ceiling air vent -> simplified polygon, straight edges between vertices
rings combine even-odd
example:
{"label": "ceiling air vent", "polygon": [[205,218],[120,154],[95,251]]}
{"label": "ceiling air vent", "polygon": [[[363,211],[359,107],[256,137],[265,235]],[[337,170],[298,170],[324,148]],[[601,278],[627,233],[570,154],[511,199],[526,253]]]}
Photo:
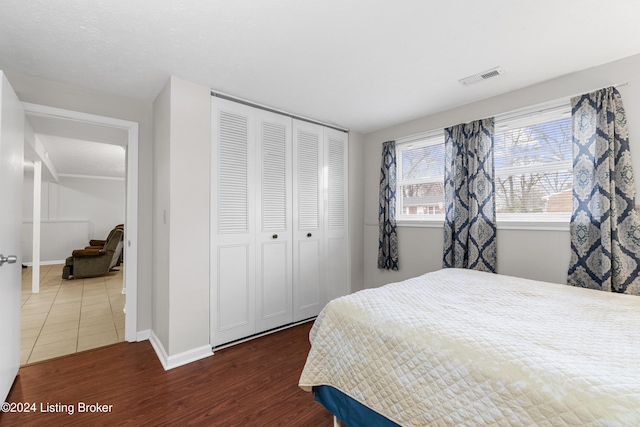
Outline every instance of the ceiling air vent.
{"label": "ceiling air vent", "polygon": [[504,73],[504,71],[499,67],[495,67],[491,69],[462,79],[458,81],[465,86],[472,84],[480,82],[491,78],[496,77]]}

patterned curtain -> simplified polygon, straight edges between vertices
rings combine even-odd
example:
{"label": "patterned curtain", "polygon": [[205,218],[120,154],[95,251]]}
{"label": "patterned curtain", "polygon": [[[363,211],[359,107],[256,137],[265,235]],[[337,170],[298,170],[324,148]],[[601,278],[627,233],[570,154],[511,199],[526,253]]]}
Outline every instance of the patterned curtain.
{"label": "patterned curtain", "polygon": [[445,129],[445,211],[443,268],[465,268],[496,273],[497,268],[495,194],[493,141],[494,118],[489,118],[466,124],[462,124]]}
{"label": "patterned curtain", "polygon": [[396,154],[395,141],[383,142],[380,186],[379,227],[378,269],[398,270],[398,252],[396,228],[395,208],[396,204]]}
{"label": "patterned curtain", "polygon": [[635,209],[635,190],[625,113],[619,92],[613,86],[572,99],[573,145],[573,209],[570,226],[571,236],[571,260],[568,276],[568,285],[640,295],[640,219]]}

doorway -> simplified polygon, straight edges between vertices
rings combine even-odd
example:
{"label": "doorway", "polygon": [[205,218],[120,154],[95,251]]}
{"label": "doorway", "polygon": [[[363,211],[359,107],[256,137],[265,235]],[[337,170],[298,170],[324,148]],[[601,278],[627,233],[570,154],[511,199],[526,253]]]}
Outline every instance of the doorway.
{"label": "doorway", "polygon": [[[114,279],[123,281],[123,291],[126,295],[126,301],[125,305],[126,319],[124,323],[124,339],[130,342],[137,341],[137,269],[138,181],[138,123],[124,120],[33,104],[23,103],[27,117],[36,117],[46,119],[64,126],[65,122],[88,126],[92,125],[106,127],[126,133],[125,160],[125,227],[123,264],[126,268],[122,268],[114,276],[120,275]],[[42,265],[45,276],[54,271],[51,266]]]}
{"label": "doorway", "polygon": [[63,264],[47,264],[40,264],[40,293],[32,293],[32,265],[22,269],[22,293],[20,359],[21,366],[124,341],[125,315],[123,311],[127,296],[122,293],[124,263],[102,276],[83,279],[67,280],[61,279]]}

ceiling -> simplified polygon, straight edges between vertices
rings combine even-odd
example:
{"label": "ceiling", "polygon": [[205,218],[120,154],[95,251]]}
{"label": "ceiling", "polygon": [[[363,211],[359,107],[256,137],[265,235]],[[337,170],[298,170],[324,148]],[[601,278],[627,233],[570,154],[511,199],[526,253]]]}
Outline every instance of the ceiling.
{"label": "ceiling", "polygon": [[[0,69],[7,70],[151,102],[171,75],[235,96],[364,133],[525,87],[556,77],[640,53],[640,33],[637,29],[640,6],[638,0],[547,0],[525,1],[501,0],[454,0],[450,1],[420,0],[273,0],[265,1],[233,0],[50,0],[44,1],[2,0],[0,19]],[[500,65],[505,74],[475,85],[463,86],[458,80]]]}
{"label": "ceiling", "polygon": [[54,168],[54,171],[47,170],[43,177],[47,181],[56,181],[55,176],[93,177],[123,179],[125,175],[126,147],[128,140],[128,134],[127,130],[115,127],[32,113],[27,112],[27,119],[42,146],[40,151],[25,142],[25,160],[30,161],[41,160],[42,155],[46,157],[44,168]]}

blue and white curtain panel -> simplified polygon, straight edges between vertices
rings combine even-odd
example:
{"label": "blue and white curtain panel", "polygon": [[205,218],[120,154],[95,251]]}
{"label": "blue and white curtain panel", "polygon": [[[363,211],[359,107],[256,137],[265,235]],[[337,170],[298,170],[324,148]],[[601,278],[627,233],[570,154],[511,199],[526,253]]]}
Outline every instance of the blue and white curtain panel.
{"label": "blue and white curtain panel", "polygon": [[571,238],[571,260],[568,275],[568,284],[581,287],[621,293],[640,295],[640,218],[635,209],[635,189],[625,112],[619,92],[613,86],[595,92],[572,98],[573,148],[573,209],[570,226]]}
{"label": "blue and white curtain panel", "polygon": [[396,219],[395,215],[396,203],[396,154],[395,141],[383,142],[382,153],[382,160],[380,180],[380,184],[379,227],[379,238],[378,261],[377,265],[379,269],[398,270],[398,245],[396,229]]}
{"label": "blue and white curtain panel", "polygon": [[496,234],[496,223],[493,140],[494,128],[494,118],[488,118],[466,124],[462,124],[445,129],[445,212],[443,268],[465,268],[496,273],[497,269]]}

